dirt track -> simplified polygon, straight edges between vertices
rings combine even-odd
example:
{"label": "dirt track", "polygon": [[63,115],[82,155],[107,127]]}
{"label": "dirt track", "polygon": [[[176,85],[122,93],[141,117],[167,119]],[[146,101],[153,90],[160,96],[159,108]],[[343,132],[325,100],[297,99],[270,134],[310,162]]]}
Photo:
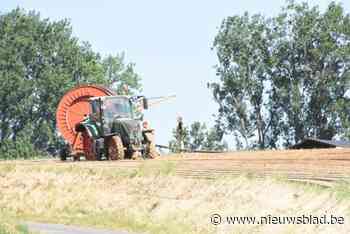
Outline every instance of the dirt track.
{"label": "dirt track", "polygon": [[[317,150],[296,150],[272,151],[238,152],[214,154],[209,154],[189,153],[164,157],[156,160],[147,160],[145,165],[153,166],[157,166],[156,162],[165,160],[176,163],[176,174],[188,178],[214,178],[218,176],[227,176],[244,174],[254,176],[258,178],[268,176],[284,176],[291,180],[300,180],[310,182],[316,182],[320,184],[328,186],[335,181],[343,180],[350,181],[350,149],[321,149]],[[137,161],[126,160],[120,161],[104,161],[94,162],[90,161],[70,162],[61,162],[54,160],[46,160],[42,161],[16,161],[16,165],[42,165],[55,163],[57,166],[70,164],[73,165],[78,165],[82,167],[105,167],[128,168],[136,168],[146,161],[141,160]]]}

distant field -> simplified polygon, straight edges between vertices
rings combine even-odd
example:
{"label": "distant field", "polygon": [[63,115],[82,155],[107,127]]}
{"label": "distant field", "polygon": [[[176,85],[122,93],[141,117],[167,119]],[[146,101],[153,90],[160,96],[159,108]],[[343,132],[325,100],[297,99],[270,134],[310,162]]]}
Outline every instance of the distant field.
{"label": "distant field", "polygon": [[[163,233],[330,233],[350,233],[350,187],[346,181],[335,182],[332,187],[325,187],[313,184],[293,183],[287,180],[288,178],[280,174],[257,177],[253,174],[241,173],[241,175],[227,174],[217,174],[208,180],[205,176],[188,176],[180,173],[183,168],[190,170],[204,168],[219,168],[233,166],[235,161],[241,164],[241,168],[252,166],[248,162],[246,166],[240,158],[257,163],[260,159],[279,160],[288,156],[292,157],[293,151],[284,152],[267,152],[252,153],[244,152],[221,155],[219,161],[208,160],[214,155],[188,155],[172,156],[170,160],[107,162],[94,162],[60,163],[53,161],[30,162],[26,161],[9,161],[0,163],[0,202],[1,212],[10,220],[23,220],[69,224],[115,229],[129,230],[134,232]],[[344,218],[344,224],[328,225],[244,224],[223,224],[215,226],[210,223],[210,216],[215,213],[225,216],[295,216],[308,215],[321,216],[325,214]],[[313,163],[321,157],[329,162],[344,160],[344,166],[329,166],[333,168],[345,168],[349,151],[323,150],[321,151],[298,151],[293,155],[300,154],[301,159],[308,156]],[[198,161],[206,162],[205,164],[195,163]]]}
{"label": "distant field", "polygon": [[319,149],[317,150],[283,150],[249,151],[205,154],[201,153],[190,153],[164,156],[157,160],[137,161],[128,160],[120,161],[111,161],[89,162],[85,161],[77,162],[68,162],[64,163],[56,160],[17,161],[8,163],[16,163],[17,165],[30,166],[47,165],[54,164],[57,166],[64,166],[68,163],[81,167],[101,168],[112,167],[122,169],[136,169],[142,164],[146,164],[150,167],[157,167],[160,160],[174,165],[174,174],[187,178],[209,178],[213,179],[224,176],[239,176],[244,175],[253,176],[257,178],[262,178],[274,176],[283,177],[290,180],[316,183],[326,186],[330,186],[336,182],[343,181],[350,181],[350,149]]}

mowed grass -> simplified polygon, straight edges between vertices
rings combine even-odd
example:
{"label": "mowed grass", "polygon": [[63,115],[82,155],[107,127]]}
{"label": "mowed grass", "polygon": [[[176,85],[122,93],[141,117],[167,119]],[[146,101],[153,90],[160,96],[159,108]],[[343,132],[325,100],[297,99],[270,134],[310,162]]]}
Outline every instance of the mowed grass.
{"label": "mowed grass", "polygon": [[[162,160],[150,163],[146,162],[136,169],[123,169],[115,167],[100,167],[91,163],[29,165],[18,165],[14,163],[0,164],[0,211],[3,217],[7,217],[11,226],[16,228],[14,221],[31,221],[68,224],[147,233],[329,233],[350,233],[350,191],[348,183],[340,183],[333,188],[325,188],[315,185],[306,185],[298,183],[289,183],[283,177],[262,179],[256,179],[253,175],[236,177],[221,177],[213,180],[197,179],[185,179],[175,175],[176,163]],[[335,225],[259,225],[255,224],[237,225],[223,224],[215,226],[210,223],[210,216],[215,213],[219,214],[223,217],[228,216],[253,216],[257,217],[270,215],[274,216],[331,215],[344,217],[346,223]],[[20,233],[26,233],[25,227],[17,227]]]}

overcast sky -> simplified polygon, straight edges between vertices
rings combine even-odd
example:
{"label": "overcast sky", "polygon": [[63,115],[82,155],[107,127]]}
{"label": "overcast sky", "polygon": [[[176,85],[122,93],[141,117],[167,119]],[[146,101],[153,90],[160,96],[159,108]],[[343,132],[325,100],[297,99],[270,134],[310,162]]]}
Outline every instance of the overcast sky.
{"label": "overcast sky", "polygon": [[[143,94],[150,97],[172,94],[178,95],[175,100],[162,104],[147,111],[146,116],[150,123],[156,130],[158,143],[167,144],[170,138],[172,129],[176,123],[176,115],[181,115],[187,125],[194,121],[202,121],[211,126],[214,119],[212,115],[216,113],[217,107],[212,98],[211,92],[207,88],[206,83],[217,80],[213,66],[217,63],[215,52],[211,50],[212,43],[222,20],[228,16],[242,14],[246,11],[252,14],[261,13],[267,16],[275,16],[286,1],[280,0],[271,0],[267,1],[255,0],[236,1],[232,0],[200,1],[192,0],[160,1],[138,1],[132,0],[126,1],[112,0],[108,1],[68,0],[53,1],[41,0],[1,0],[0,7],[1,13],[7,12],[18,6],[27,10],[35,10],[40,12],[42,17],[57,20],[68,18],[71,22],[74,34],[82,41],[89,41],[95,51],[104,55],[125,52],[127,61],[136,63],[136,71],[142,76]],[[332,1],[326,0],[308,1],[311,5],[318,4],[322,10]],[[340,1],[348,12],[350,12],[350,1]]]}

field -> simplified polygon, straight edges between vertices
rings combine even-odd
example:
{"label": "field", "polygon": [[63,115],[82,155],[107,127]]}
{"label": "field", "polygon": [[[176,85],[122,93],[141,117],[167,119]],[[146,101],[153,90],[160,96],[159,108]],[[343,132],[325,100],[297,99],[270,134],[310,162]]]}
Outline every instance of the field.
{"label": "field", "polygon": [[[8,217],[6,223],[22,220],[70,224],[139,232],[158,233],[337,233],[350,233],[350,189],[349,185],[350,167],[350,150],[327,150],[275,151],[244,152],[221,154],[182,154],[156,160],[107,162],[58,162],[53,160],[35,161],[5,161],[0,163],[0,204],[2,217]],[[224,222],[219,225],[211,225],[210,218],[214,213],[222,216],[257,217],[275,216],[277,217],[311,215],[316,216],[331,215],[344,218],[344,224],[325,224],[321,225],[311,224],[229,224]]]}

